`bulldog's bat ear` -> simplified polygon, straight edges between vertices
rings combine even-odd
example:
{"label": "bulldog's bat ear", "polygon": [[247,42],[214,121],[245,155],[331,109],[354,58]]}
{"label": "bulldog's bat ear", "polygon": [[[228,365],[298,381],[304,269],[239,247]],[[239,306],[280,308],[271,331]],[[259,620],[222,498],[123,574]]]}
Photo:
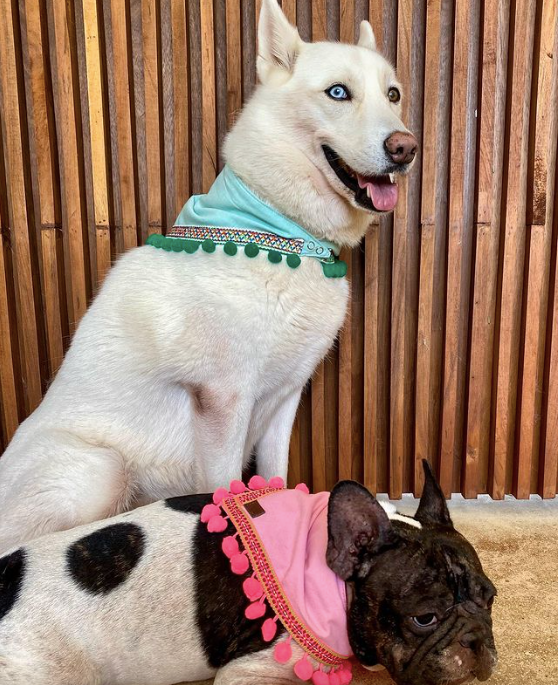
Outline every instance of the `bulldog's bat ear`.
{"label": "bulldog's bat ear", "polygon": [[257,70],[260,81],[264,83],[285,81],[290,77],[299,52],[303,43],[296,28],[290,24],[278,4],[276,0],[263,0],[258,25],[258,47]]}
{"label": "bulldog's bat ear", "polygon": [[359,37],[357,45],[372,50],[376,51],[376,41],[374,33],[371,25],[368,21],[364,20],[360,22],[360,28]]}
{"label": "bulldog's bat ear", "polygon": [[364,487],[353,481],[342,481],[335,486],[330,496],[328,512],[328,542],[326,558],[329,567],[343,580],[366,577],[371,567],[373,555],[392,538],[394,533],[387,514],[376,499]]}
{"label": "bulldog's bat ear", "polygon": [[420,503],[414,518],[424,525],[432,524],[453,527],[453,525],[446,502],[445,498],[429,464],[426,460],[422,460],[425,479],[425,483]]}

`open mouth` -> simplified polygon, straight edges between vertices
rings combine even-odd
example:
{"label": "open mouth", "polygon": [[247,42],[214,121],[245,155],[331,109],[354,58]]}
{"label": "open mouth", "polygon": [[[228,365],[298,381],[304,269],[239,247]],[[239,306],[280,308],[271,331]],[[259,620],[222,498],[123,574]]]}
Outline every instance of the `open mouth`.
{"label": "open mouth", "polygon": [[398,198],[398,188],[393,179],[393,174],[386,174],[370,176],[363,176],[354,170],[342,160],[336,152],[327,145],[321,145],[326,159],[338,178],[354,195],[356,202],[367,210],[379,212],[389,212],[394,209]]}

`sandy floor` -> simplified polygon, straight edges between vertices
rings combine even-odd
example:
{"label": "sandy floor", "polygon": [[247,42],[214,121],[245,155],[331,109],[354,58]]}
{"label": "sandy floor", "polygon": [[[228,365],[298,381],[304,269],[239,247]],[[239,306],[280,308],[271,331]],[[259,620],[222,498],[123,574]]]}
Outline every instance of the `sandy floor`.
{"label": "sandy floor", "polygon": [[[498,588],[499,595],[494,608],[495,635],[500,659],[498,670],[490,681],[491,685],[532,685],[556,683],[558,679],[558,500],[544,502],[537,498],[527,502],[519,502],[509,499],[503,502],[493,502],[486,498],[475,501],[466,501],[459,497],[451,502],[450,506],[456,527],[475,544],[486,571]],[[393,681],[383,673],[370,674],[363,671],[355,680],[355,685],[390,685]],[[400,506],[402,511],[414,511],[414,501],[410,498]]]}

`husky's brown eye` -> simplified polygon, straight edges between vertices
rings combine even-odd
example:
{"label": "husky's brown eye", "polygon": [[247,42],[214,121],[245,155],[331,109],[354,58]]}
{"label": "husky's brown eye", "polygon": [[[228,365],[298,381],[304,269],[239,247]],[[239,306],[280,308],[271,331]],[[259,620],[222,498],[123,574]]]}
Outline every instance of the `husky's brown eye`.
{"label": "husky's brown eye", "polygon": [[400,92],[397,88],[393,87],[391,87],[388,91],[388,98],[391,102],[395,104],[399,102],[401,98],[401,96]]}
{"label": "husky's brown eye", "polygon": [[430,627],[436,624],[439,621],[434,613],[423,614],[425,615],[415,616],[412,617],[413,622],[417,627],[422,628]]}

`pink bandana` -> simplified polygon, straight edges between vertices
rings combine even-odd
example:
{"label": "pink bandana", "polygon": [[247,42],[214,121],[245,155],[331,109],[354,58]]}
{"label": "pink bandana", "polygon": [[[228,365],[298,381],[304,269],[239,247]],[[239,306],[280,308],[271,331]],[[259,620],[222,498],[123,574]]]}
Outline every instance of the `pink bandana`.
{"label": "pink bandana", "polygon": [[263,640],[271,642],[277,633],[276,621],[280,620],[289,634],[286,640],[275,645],[274,657],[280,663],[287,663],[292,655],[290,643],[293,638],[306,653],[294,666],[294,672],[300,680],[311,681],[316,685],[344,685],[351,682],[351,667],[347,659],[353,655],[348,640],[346,615],[347,607],[345,584],[326,564],[328,492],[309,495],[306,486],[302,484],[293,490],[286,490],[281,478],[272,478],[268,484],[262,477],[254,476],[246,487],[240,480],[231,482],[229,491],[219,488],[213,496],[214,503],[203,508],[201,519],[211,532],[219,533],[225,530],[230,519],[237,534],[223,538],[222,549],[230,560],[232,573],[243,575],[251,569],[253,574],[242,583],[249,602],[245,611],[246,618],[257,620],[266,614],[266,601],[275,613],[275,618],[269,618],[262,623]]}

